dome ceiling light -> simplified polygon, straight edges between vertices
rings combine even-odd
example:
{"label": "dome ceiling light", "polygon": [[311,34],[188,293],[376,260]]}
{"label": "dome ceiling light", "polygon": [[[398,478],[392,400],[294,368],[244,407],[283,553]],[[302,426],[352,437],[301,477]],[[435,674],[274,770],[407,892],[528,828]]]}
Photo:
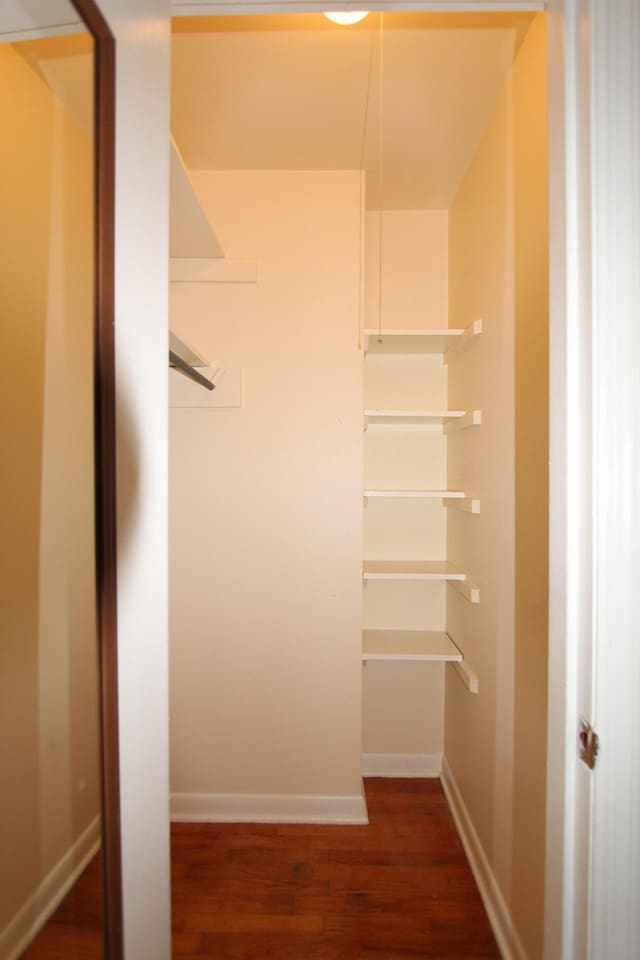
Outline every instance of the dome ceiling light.
{"label": "dome ceiling light", "polygon": [[361,21],[368,15],[368,11],[337,11],[335,12],[325,12],[323,15],[336,24],[345,25],[351,25]]}

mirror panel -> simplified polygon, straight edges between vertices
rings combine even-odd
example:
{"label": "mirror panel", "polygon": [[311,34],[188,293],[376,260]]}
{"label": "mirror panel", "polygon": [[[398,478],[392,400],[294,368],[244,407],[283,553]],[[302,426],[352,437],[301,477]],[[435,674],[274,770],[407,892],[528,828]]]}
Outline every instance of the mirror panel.
{"label": "mirror panel", "polygon": [[0,957],[17,958],[36,935],[24,957],[38,956],[52,930],[59,955],[80,955],[73,942],[82,943],[82,956],[103,956],[101,872],[99,858],[101,817],[100,690],[98,650],[95,519],[94,338],[96,269],[95,246],[94,41],[71,4],[11,0],[0,20],[0,203],[0,344],[5,361],[0,387],[0,430],[5,468],[0,475],[0,607],[3,613],[0,649],[0,763],[5,784],[0,794]]}

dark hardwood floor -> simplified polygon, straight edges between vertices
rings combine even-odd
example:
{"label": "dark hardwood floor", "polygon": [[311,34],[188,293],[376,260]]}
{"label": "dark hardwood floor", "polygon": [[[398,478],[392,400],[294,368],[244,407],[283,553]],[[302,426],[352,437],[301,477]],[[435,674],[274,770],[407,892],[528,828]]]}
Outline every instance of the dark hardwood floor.
{"label": "dark hardwood floor", "polygon": [[[496,958],[500,956],[438,780],[368,779],[366,787],[370,826],[178,824],[172,825],[173,954],[176,960],[414,960],[418,958]],[[63,928],[72,914],[66,900],[24,959],[41,960],[99,957],[87,938],[91,924],[75,948]],[[84,875],[69,896],[79,897]]]}
{"label": "dark hardwood floor", "polygon": [[48,922],[23,955],[23,960],[101,960],[103,956],[102,913],[102,883],[100,854],[96,854]]}

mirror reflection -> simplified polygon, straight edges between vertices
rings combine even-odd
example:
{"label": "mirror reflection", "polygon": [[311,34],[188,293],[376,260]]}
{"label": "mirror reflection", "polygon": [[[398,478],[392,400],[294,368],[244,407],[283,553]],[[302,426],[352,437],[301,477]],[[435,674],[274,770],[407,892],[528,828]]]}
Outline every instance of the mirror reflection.
{"label": "mirror reflection", "polygon": [[0,476],[0,606],[2,613],[0,648],[0,953],[2,960],[43,956],[102,956],[100,846],[100,768],[95,566],[93,375],[94,327],[94,155],[93,128],[94,44],[70,3],[11,3],[0,16],[0,343],[4,362],[0,385],[0,432],[3,466]]}

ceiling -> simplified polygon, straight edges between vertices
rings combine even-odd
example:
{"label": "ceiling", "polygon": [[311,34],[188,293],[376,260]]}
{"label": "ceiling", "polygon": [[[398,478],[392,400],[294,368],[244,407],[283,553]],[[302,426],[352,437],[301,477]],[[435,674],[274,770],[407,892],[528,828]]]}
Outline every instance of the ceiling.
{"label": "ceiling", "polygon": [[[380,16],[374,13],[353,27],[338,27],[319,14],[177,18],[173,22],[172,77],[172,131],[189,169],[366,169],[368,207],[378,207],[378,175],[380,95]],[[383,42],[382,206],[387,209],[447,209],[481,139],[533,14],[491,14],[385,14]]]}

